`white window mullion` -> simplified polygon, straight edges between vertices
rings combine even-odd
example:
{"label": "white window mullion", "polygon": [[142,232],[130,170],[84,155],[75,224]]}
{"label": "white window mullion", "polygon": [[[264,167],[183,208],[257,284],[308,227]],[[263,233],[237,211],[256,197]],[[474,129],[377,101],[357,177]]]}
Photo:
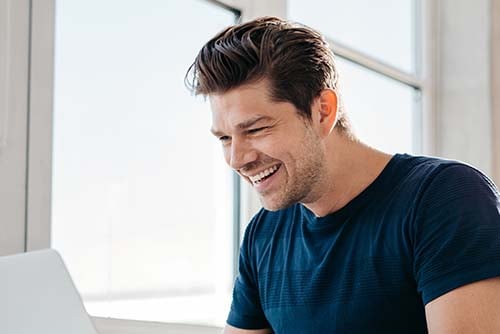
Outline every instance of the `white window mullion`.
{"label": "white window mullion", "polygon": [[329,38],[327,40],[333,51],[337,56],[345,58],[368,69],[400,82],[419,89],[422,85],[422,81],[415,75],[409,74],[395,67],[380,61],[368,55],[362,53]]}

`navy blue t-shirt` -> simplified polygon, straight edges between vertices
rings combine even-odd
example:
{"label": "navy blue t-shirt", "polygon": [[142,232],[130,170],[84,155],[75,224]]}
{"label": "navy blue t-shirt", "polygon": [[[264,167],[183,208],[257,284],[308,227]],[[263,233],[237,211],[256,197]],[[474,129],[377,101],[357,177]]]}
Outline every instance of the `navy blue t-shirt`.
{"label": "navy blue t-shirt", "polygon": [[451,290],[472,282],[500,275],[500,195],[492,182],[478,170],[460,162],[396,154],[375,181],[343,208],[324,217],[317,217],[300,203],[276,212],[261,210],[252,220],[246,230],[240,254],[239,275],[235,283],[231,310],[227,321],[230,325],[244,329],[272,328],[275,333],[285,334],[302,333],[427,333],[424,305]]}

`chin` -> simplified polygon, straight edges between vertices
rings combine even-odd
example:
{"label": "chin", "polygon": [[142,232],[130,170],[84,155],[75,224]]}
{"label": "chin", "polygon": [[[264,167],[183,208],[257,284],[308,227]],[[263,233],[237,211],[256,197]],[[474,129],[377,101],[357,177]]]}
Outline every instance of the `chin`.
{"label": "chin", "polygon": [[270,211],[278,211],[287,208],[296,203],[287,203],[279,201],[275,201],[267,200],[263,198],[260,198],[261,205],[267,210]]}

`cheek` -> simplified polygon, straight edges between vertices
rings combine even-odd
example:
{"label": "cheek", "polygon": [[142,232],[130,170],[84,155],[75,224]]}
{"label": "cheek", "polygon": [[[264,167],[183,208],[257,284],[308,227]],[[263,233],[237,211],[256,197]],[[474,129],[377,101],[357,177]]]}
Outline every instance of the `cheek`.
{"label": "cheek", "polygon": [[279,140],[275,137],[269,137],[257,139],[252,143],[256,151],[260,152],[264,156],[276,157],[280,155],[280,153],[286,145],[286,138],[282,140]]}
{"label": "cheek", "polygon": [[264,164],[279,159],[279,154],[277,154],[278,149],[276,147],[264,145],[259,145],[254,148],[255,150],[255,156],[256,160]]}

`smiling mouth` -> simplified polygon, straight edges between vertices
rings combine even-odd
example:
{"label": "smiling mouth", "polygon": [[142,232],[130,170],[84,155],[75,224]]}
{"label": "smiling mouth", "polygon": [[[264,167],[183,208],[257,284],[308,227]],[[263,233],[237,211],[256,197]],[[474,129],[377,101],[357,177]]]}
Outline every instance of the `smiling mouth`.
{"label": "smiling mouth", "polygon": [[249,178],[253,185],[256,185],[262,182],[271,176],[275,174],[278,169],[279,169],[281,165],[279,164],[265,170],[258,174]]}

